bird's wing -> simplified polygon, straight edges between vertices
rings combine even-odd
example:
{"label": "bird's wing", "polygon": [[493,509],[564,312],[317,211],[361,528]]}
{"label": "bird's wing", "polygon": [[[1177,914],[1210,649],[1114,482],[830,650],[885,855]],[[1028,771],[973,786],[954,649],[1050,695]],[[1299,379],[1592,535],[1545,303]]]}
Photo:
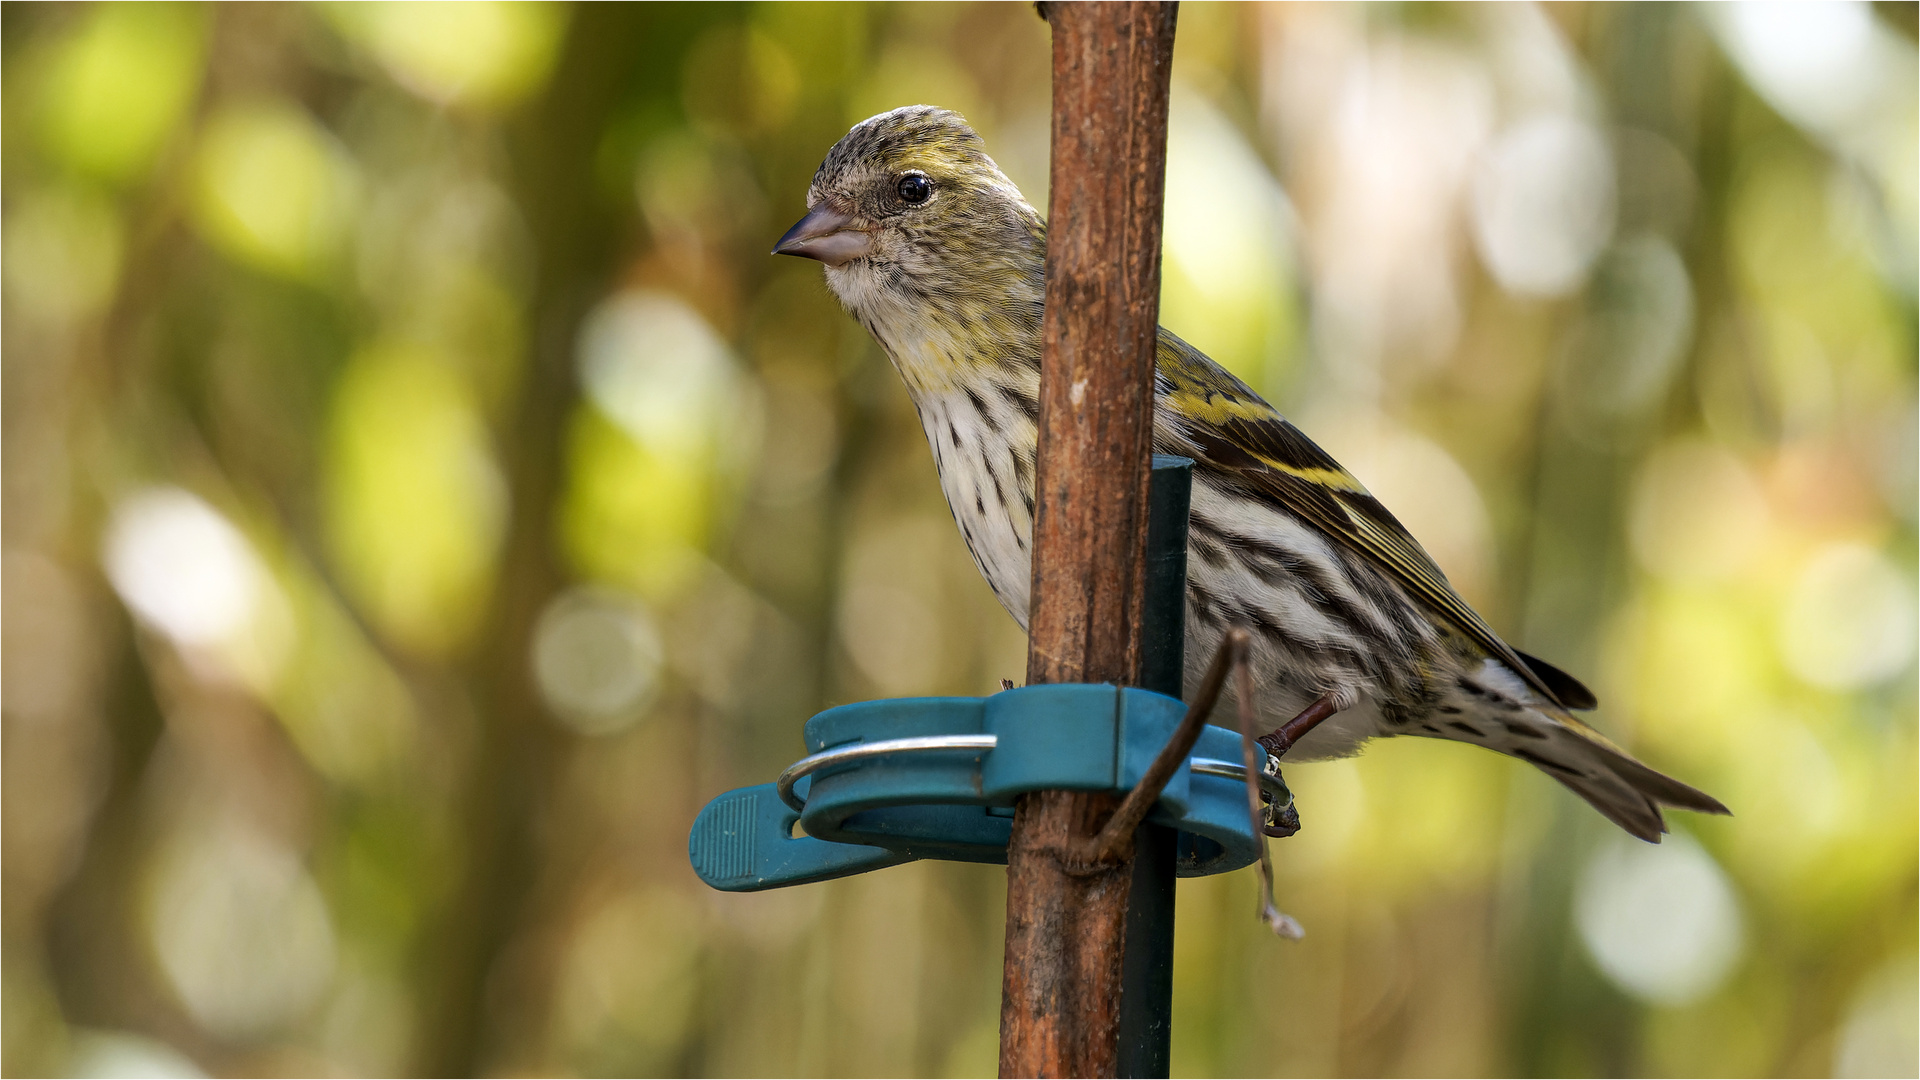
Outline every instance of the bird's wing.
{"label": "bird's wing", "polygon": [[1572,686],[1557,689],[1504,642],[1452,588],[1442,571],[1395,517],[1354,477],[1237,378],[1170,333],[1162,329],[1158,351],[1159,397],[1175,425],[1209,465],[1236,476],[1254,496],[1267,498],[1315,526],[1385,572],[1551,701],[1565,708],[1592,708],[1592,697],[1572,677],[1553,671]]}

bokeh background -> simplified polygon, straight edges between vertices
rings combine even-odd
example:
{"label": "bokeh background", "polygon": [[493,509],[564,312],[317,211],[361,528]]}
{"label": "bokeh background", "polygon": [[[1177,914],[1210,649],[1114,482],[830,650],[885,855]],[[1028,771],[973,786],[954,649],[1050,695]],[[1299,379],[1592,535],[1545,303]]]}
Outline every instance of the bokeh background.
{"label": "bokeh background", "polygon": [[[9,1074],[991,1074],[995,1057],[1004,881],[998,868],[932,863],[758,896],[711,893],[689,872],[684,837],[698,806],[801,755],[800,723],[824,705],[879,696],[987,692],[1024,672],[1024,640],[978,579],[951,523],[910,404],[879,350],[834,306],[815,264],[768,257],[823,153],[853,121],[906,102],[961,109],[1035,204],[1045,206],[1049,43],[1029,5],[4,5],[4,1070]],[[1257,385],[1391,504],[1499,631],[1595,686],[1601,727],[1653,763],[1724,798],[1732,819],[1676,815],[1666,845],[1634,843],[1535,770],[1464,746],[1409,740],[1290,772],[1306,828],[1277,847],[1280,901],[1309,931],[1298,945],[1265,935],[1246,872],[1180,886],[1174,1057],[1176,1074],[1913,1075],[1916,1071],[1916,65],[1914,5],[1186,5],[1175,60],[1162,321]]]}

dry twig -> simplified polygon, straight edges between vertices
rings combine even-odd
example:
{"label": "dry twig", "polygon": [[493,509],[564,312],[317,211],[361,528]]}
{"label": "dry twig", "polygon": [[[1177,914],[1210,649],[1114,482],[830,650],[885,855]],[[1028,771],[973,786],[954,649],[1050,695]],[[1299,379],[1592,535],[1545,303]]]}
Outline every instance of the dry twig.
{"label": "dry twig", "polygon": [[1245,646],[1248,637],[1240,631],[1240,647],[1235,650],[1234,666],[1235,686],[1250,823],[1260,849],[1259,866],[1261,886],[1258,916],[1276,935],[1298,940],[1305,935],[1298,921],[1278,910],[1273,901],[1273,880],[1260,795],[1260,778],[1264,772],[1262,759],[1266,753],[1256,742],[1251,671]]}
{"label": "dry twig", "polygon": [[1245,653],[1248,639],[1245,631],[1234,627],[1223,638],[1179,727],[1095,838],[1089,838],[1076,847],[1075,858],[1092,865],[1109,864],[1124,859],[1130,852],[1135,832],[1198,739],[1218,699],[1234,657]]}

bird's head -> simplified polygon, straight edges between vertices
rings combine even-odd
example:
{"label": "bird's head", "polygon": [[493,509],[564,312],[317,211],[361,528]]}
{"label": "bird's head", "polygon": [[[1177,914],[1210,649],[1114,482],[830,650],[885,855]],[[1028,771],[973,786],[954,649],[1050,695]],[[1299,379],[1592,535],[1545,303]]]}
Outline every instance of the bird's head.
{"label": "bird's head", "polygon": [[919,104],[882,113],[858,124],[827,153],[807,193],[808,214],[780,239],[773,253],[817,259],[826,265],[829,285],[850,310],[884,323],[891,309],[923,307],[927,301],[996,291],[1003,297],[1018,279],[1039,279],[1044,257],[1044,231],[1040,216],[987,154],[980,136],[955,112]]}

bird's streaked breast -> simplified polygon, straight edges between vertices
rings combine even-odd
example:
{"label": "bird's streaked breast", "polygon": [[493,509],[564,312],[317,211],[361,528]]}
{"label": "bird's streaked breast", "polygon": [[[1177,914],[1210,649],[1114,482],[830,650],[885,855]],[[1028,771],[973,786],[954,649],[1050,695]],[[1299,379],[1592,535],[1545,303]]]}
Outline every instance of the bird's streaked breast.
{"label": "bird's streaked breast", "polygon": [[1016,398],[991,383],[914,397],[938,470],[944,495],[971,555],[1000,602],[1024,629],[1027,623],[1030,588],[1033,493],[1033,453],[1038,437],[1028,413]]}

